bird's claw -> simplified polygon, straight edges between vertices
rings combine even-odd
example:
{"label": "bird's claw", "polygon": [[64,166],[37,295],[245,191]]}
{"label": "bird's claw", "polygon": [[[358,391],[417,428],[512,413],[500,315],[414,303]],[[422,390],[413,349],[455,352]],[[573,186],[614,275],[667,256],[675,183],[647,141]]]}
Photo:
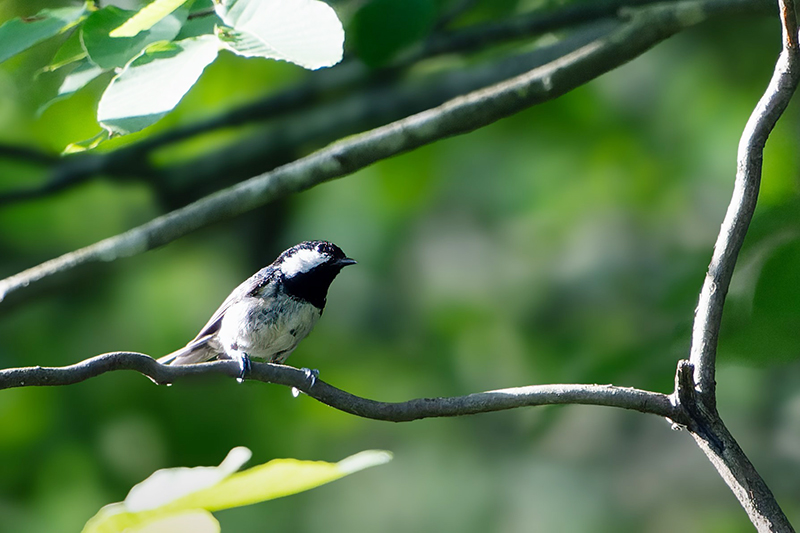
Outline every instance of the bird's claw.
{"label": "bird's claw", "polygon": [[309,388],[311,388],[315,385],[317,377],[319,376],[319,370],[317,369],[302,368],[301,370],[304,372],[306,378],[309,382]]}
{"label": "bird's claw", "polygon": [[[302,370],[305,375],[307,381],[309,381],[308,389],[312,388],[315,385],[317,377],[319,376],[319,370],[315,369],[302,368]],[[292,387],[292,396],[296,398],[299,396],[302,391],[296,387]]]}

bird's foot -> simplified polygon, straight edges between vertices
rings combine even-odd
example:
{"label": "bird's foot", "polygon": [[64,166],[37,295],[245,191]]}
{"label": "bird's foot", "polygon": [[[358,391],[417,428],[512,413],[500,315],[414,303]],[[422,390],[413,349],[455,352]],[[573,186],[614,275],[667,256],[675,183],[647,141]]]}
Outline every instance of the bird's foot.
{"label": "bird's foot", "polygon": [[236,359],[238,360],[240,372],[237,378],[237,382],[242,383],[245,381],[245,376],[250,372],[251,368],[251,362],[249,356],[246,354],[242,354]]}
{"label": "bird's foot", "polygon": [[[308,388],[310,389],[315,385],[317,377],[319,376],[319,370],[315,369],[302,368],[301,370],[304,372],[306,379],[309,383]],[[292,387],[292,393],[293,397],[298,397],[301,391],[295,387]]]}
{"label": "bird's foot", "polygon": [[318,369],[301,368],[304,373],[306,378],[309,382],[309,388],[311,388],[316,384],[316,380],[320,373]]}

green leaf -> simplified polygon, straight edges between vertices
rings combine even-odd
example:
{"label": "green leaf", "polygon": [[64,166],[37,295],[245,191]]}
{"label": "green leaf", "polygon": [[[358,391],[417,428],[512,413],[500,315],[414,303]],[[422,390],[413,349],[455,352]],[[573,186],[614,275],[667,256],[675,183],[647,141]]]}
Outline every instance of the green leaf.
{"label": "green leaf", "polygon": [[88,139],[69,144],[63,151],[62,154],[69,154],[78,153],[92,149],[110,138],[109,132],[105,130],[101,130],[98,134]]}
{"label": "green leaf", "polygon": [[110,37],[134,37],[142,31],[148,30],[165,17],[187,2],[189,0],[157,0],[147,5],[121,25],[110,32]]}
{"label": "green leaf", "polygon": [[105,129],[116,134],[125,134],[138,131],[156,122],[174,108],[195,83],[207,65],[217,57],[219,42],[212,36],[200,36],[172,43],[155,43],[147,48],[115,77],[102,96],[98,106],[98,120]]}
{"label": "green leaf", "polygon": [[123,503],[116,503],[104,507],[86,523],[82,533],[163,533],[181,532],[204,533],[220,533],[220,527],[218,522],[211,513],[205,510],[198,509],[176,513],[159,513],[155,512],[139,513],[131,513],[126,511]]}
{"label": "green leaf", "polygon": [[203,533],[220,533],[221,529],[219,523],[210,512],[203,510],[195,510],[172,515],[163,516],[152,521],[130,527],[124,529],[125,533],[169,533],[180,532]]}
{"label": "green leaf", "polygon": [[43,10],[31,17],[11,19],[0,26],[0,62],[4,61],[13,56],[35,45],[68,29],[77,23],[87,13],[87,6],[82,6]]}
{"label": "green leaf", "polygon": [[137,12],[124,10],[112,6],[108,6],[89,15],[83,26],[81,32],[81,38],[84,48],[95,63],[102,67],[107,69],[123,67],[132,59],[138,55],[149,45],[155,42],[164,40],[168,41],[172,39],[179,33],[181,26],[185,20],[188,10],[181,9],[163,18],[150,29],[139,33],[134,37],[113,38],[109,34],[112,30],[120,26]]}
{"label": "green leaf", "polygon": [[372,66],[379,66],[387,63],[395,57],[399,52],[418,41],[428,34],[436,19],[436,6],[432,0],[372,0],[361,7],[355,14],[348,29],[348,35],[352,40],[353,47],[364,62]]}
{"label": "green leaf", "polygon": [[[305,491],[369,467],[384,464],[392,458],[390,453],[383,451],[369,450],[347,458],[337,463],[288,459],[274,460],[239,473],[233,473],[251,454],[246,448],[234,448],[219,467],[176,468],[159,470],[131,490],[124,503],[117,503],[105,506],[86,524],[82,533],[114,533],[124,531],[147,533],[158,531],[212,531],[213,524],[207,518],[214,518],[197,512],[221,510],[252,504]],[[197,520],[191,526],[185,520]]]}
{"label": "green leaf", "polygon": [[[288,61],[312,70],[333,65],[341,61],[343,51],[344,31],[335,11],[325,3],[317,0],[232,0],[217,4],[217,13],[224,23],[235,31],[233,39],[223,40],[224,44],[235,53],[249,57],[256,56]],[[239,41],[248,43],[246,47],[237,47]],[[254,45],[251,41],[260,41],[259,46]]]}
{"label": "green leaf", "polygon": [[86,51],[83,49],[80,38],[80,30],[75,29],[69,36],[58,50],[48,66],[41,70],[47,72],[51,72],[77,61],[87,56]]}
{"label": "green leaf", "polygon": [[382,451],[371,450],[362,452],[337,463],[330,463],[319,461],[304,461],[293,459],[275,460],[233,475],[218,484],[176,500],[165,507],[171,509],[187,509],[200,508],[215,511],[248,505],[294,494],[325,484],[369,467],[384,464],[392,458],[390,453]]}

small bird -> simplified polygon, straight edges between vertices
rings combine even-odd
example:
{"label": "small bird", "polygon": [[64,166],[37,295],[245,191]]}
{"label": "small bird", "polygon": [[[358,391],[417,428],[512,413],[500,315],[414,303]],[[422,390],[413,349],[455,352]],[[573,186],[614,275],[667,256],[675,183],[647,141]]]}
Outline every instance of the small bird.
{"label": "small bird", "polygon": [[[250,358],[273,363],[283,363],[302,339],[308,335],[323,312],[329,287],[343,267],[357,263],[334,244],[326,241],[305,241],[286,250],[271,264],[260,270],[233,290],[194,339],[184,347],[157,360],[161,364],[182,365],[198,363],[216,359],[232,359],[238,361],[240,368],[239,382],[243,380],[250,367]],[[313,385],[316,374],[306,369]]]}

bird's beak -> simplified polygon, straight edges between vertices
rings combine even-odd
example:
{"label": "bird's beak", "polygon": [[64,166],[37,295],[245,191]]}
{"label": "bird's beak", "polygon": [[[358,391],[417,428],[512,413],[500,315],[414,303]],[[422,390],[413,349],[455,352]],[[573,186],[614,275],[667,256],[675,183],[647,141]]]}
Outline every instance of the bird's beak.
{"label": "bird's beak", "polygon": [[341,267],[352,265],[357,263],[357,261],[353,259],[349,258],[343,258],[345,259],[338,260],[337,265]]}

